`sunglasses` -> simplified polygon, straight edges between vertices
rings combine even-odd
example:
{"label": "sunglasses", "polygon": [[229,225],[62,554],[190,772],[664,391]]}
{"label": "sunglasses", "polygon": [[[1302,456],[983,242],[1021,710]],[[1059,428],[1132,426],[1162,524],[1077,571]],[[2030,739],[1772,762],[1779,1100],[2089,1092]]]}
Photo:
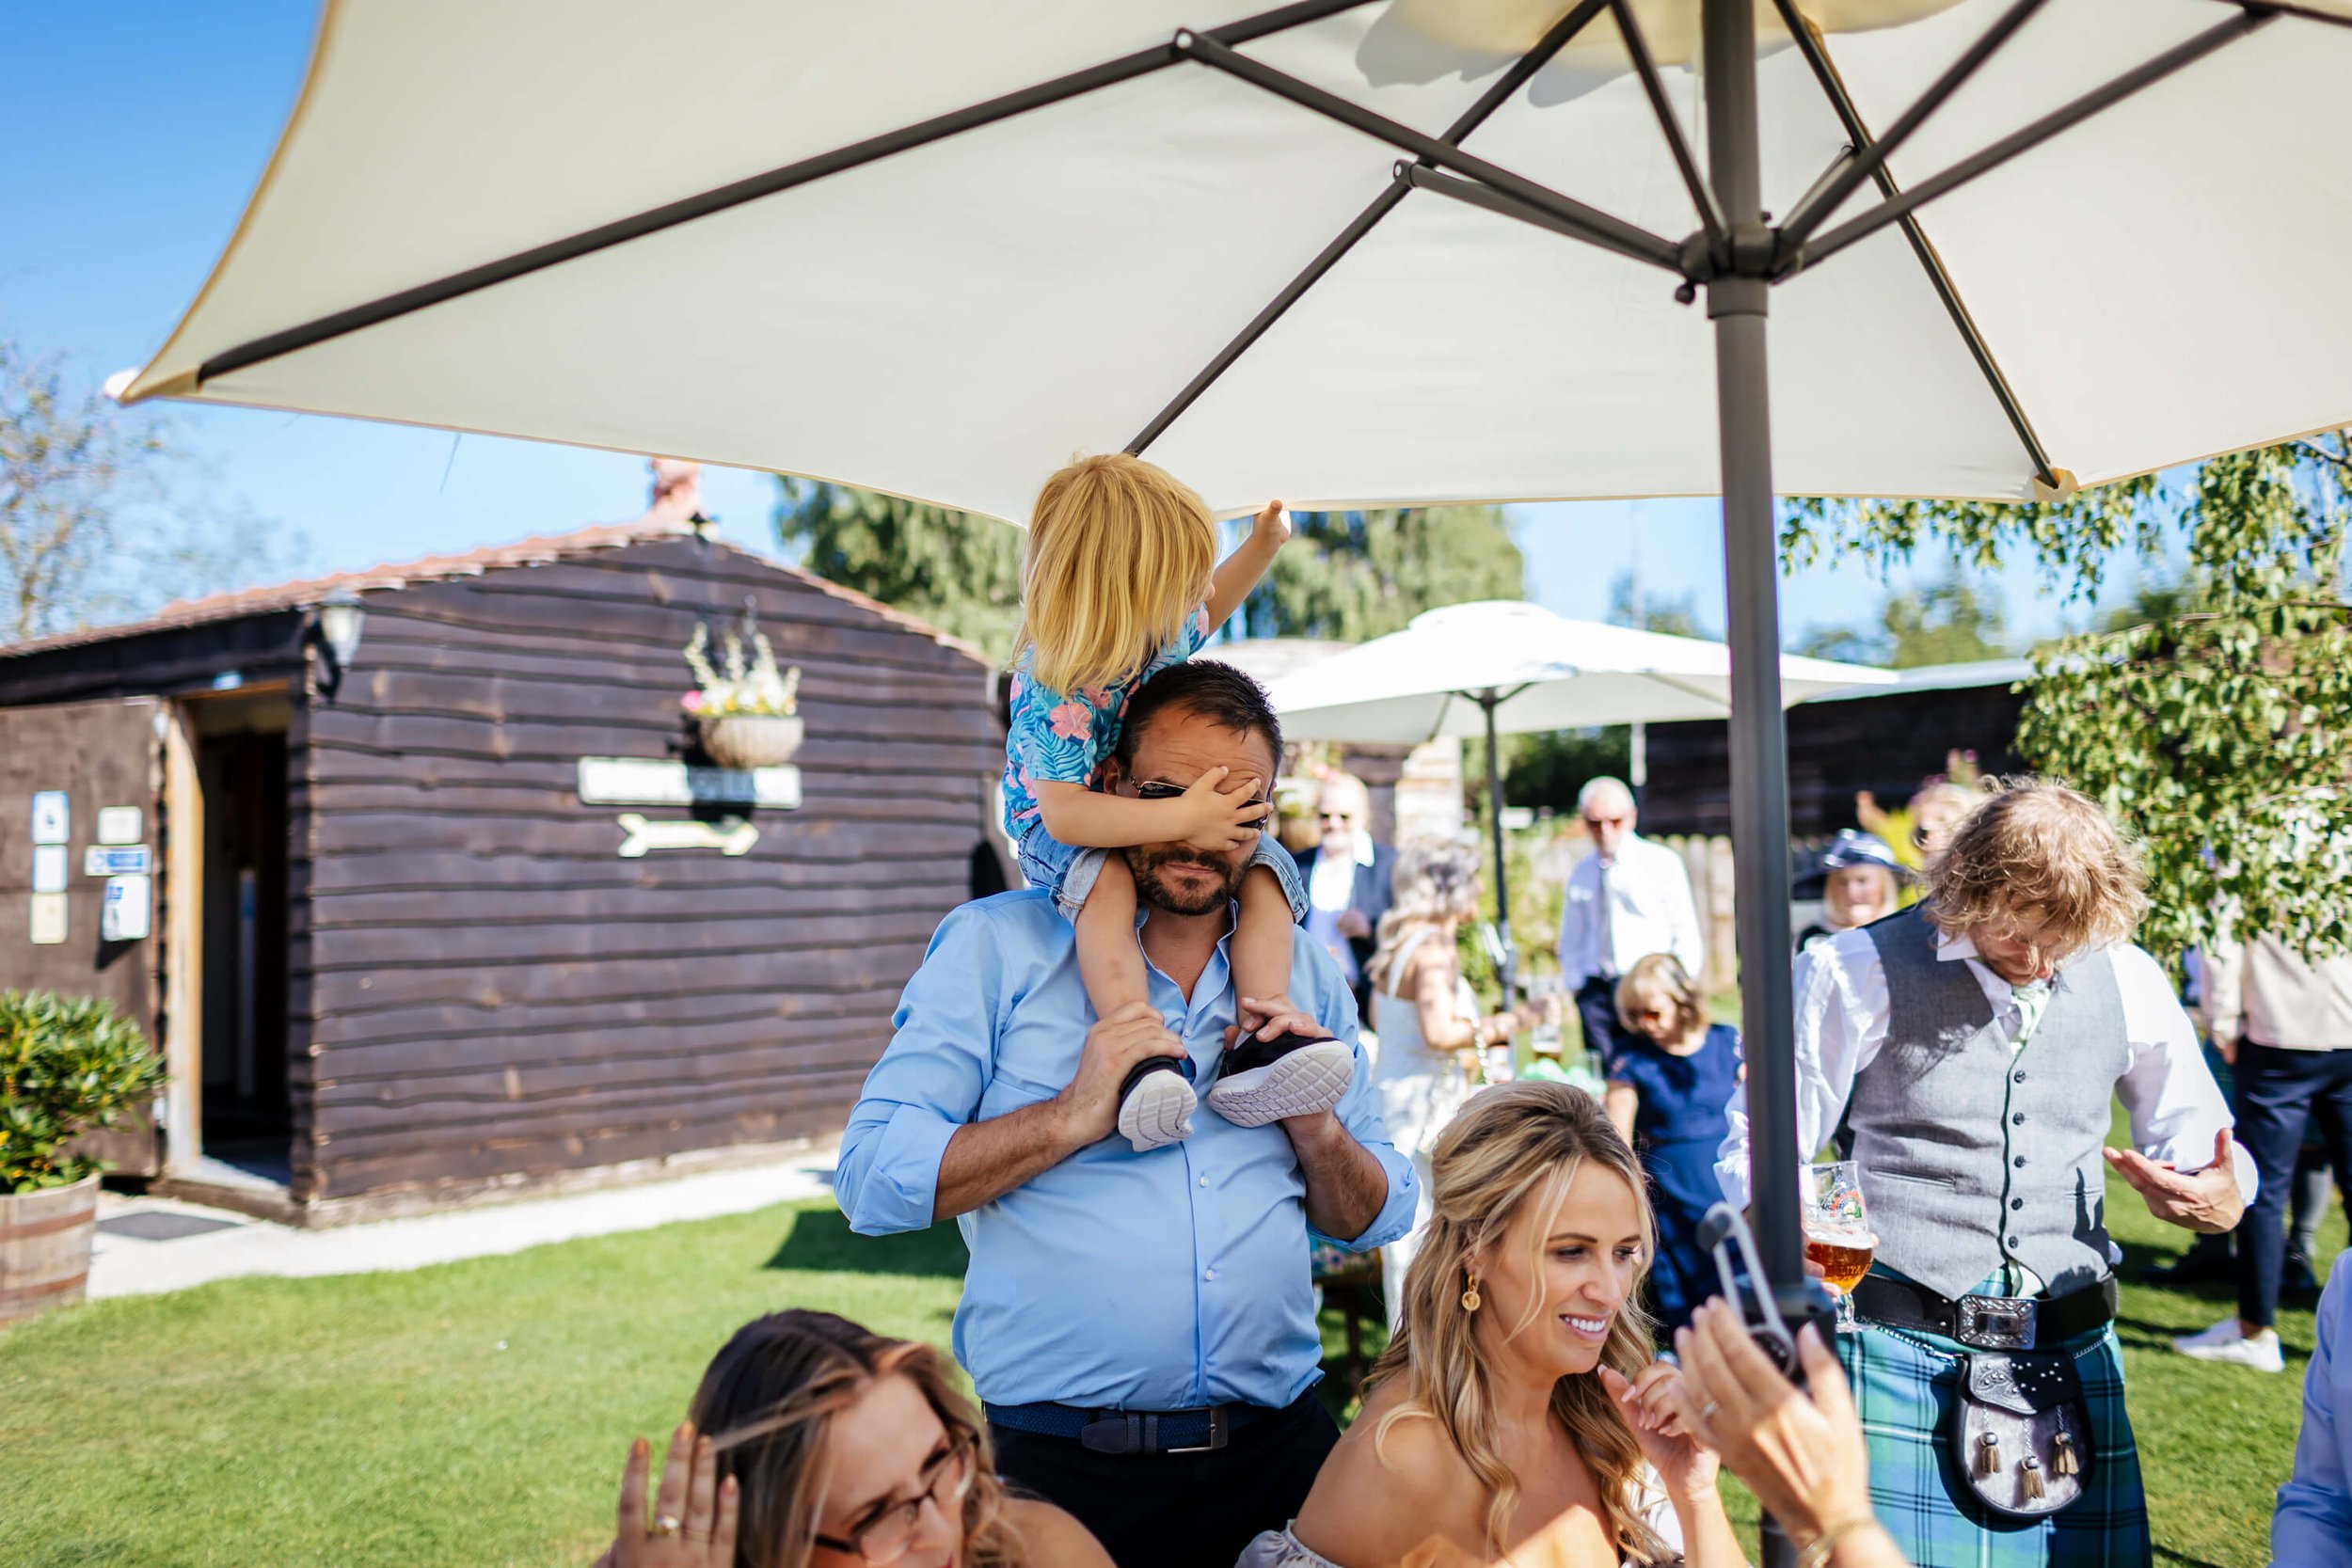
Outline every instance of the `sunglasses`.
{"label": "sunglasses", "polygon": [[817,1534],[812,1538],[815,1544],[834,1552],[855,1556],[871,1568],[882,1568],[901,1559],[912,1546],[924,1503],[933,1503],[945,1513],[961,1504],[973,1483],[975,1435],[967,1433],[955,1439],[946,1452],[936,1457],[916,1479],[917,1496],[882,1504],[882,1511],[853,1528],[847,1538]]}
{"label": "sunglasses", "polygon": [[[1190,786],[1161,780],[1152,780],[1136,783],[1133,787],[1136,798],[1147,800],[1164,800],[1182,798]],[[1253,799],[1251,803],[1271,808],[1274,803],[1271,796],[1263,794]]]}

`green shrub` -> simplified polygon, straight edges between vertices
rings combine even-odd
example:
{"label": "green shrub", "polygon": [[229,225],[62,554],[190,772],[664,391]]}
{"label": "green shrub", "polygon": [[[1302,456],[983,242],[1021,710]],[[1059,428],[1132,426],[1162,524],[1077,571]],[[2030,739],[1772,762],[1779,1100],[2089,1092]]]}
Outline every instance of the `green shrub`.
{"label": "green shrub", "polygon": [[103,1168],[99,1160],[68,1152],[67,1145],[88,1130],[109,1127],[151,1098],[164,1079],[163,1068],[137,1027],[102,1000],[63,998],[53,992],[0,991],[0,1193],[19,1194],[72,1184]]}

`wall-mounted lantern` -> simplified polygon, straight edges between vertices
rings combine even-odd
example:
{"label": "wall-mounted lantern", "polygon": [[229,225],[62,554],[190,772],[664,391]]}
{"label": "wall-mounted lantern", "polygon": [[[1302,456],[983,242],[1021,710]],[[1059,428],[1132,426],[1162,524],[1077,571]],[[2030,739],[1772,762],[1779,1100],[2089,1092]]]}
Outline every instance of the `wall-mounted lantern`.
{"label": "wall-mounted lantern", "polygon": [[364,602],[356,592],[342,588],[329,596],[318,607],[316,626],[318,639],[326,657],[321,684],[325,694],[332,701],[360,645],[366,615]]}

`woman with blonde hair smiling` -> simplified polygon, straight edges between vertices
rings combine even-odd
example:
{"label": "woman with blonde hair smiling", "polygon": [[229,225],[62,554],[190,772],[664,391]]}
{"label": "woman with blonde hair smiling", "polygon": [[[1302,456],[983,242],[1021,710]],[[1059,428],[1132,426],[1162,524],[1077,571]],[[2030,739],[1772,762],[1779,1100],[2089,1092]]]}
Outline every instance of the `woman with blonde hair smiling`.
{"label": "woman with blonde hair smiling", "polygon": [[1382,1118],[1395,1148],[1411,1161],[1422,1182],[1414,1233],[1381,1249],[1390,1323],[1393,1331],[1422,1226],[1429,1218],[1430,1151],[1438,1135],[1471,1092],[1478,1051],[1491,1041],[1509,1039],[1524,1023],[1518,1011],[1482,1016],[1459,963],[1455,939],[1462,924],[1478,916],[1479,862],[1476,850],[1454,840],[1432,837],[1410,842],[1398,854],[1392,903],[1377,926],[1375,949],[1365,969],[1374,991],[1372,1022],[1378,1043],[1371,1079]]}
{"label": "woman with blonde hair smiling", "polygon": [[831,1313],[789,1309],[746,1323],[715,1356],[673,1439],[654,1499],[647,1501],[650,1449],[642,1437],[633,1444],[622,1476],[617,1537],[596,1568],[849,1568],[859,1563],[914,1568],[1112,1568],[1108,1556],[1078,1521],[1051,1504],[1009,1497],[995,1477],[987,1433],[971,1403],[957,1391],[947,1359],[932,1346],[883,1337]]}
{"label": "woman with blonde hair smiling", "polygon": [[1644,1411],[1672,1402],[1658,1387],[1677,1374],[1655,1362],[1637,1289],[1654,1240],[1640,1168],[1592,1097],[1565,1085],[1525,1081],[1480,1091],[1439,1137],[1432,1156],[1434,1212],[1406,1278],[1401,1324],[1368,1383],[1363,1411],[1328,1458],[1295,1526],[1253,1542],[1239,1568],[1464,1568],[1504,1561],[1587,1568],[1685,1560],[1693,1568],[1726,1568],[1744,1562],[1717,1493],[1715,1456]]}

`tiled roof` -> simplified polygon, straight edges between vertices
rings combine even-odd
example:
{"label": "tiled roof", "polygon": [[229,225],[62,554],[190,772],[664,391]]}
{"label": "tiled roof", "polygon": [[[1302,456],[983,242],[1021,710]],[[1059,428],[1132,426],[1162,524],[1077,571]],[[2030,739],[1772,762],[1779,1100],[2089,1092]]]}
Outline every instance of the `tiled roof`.
{"label": "tiled roof", "polygon": [[[1,659],[131,638],[248,616],[299,610],[318,605],[338,593],[397,589],[412,584],[479,575],[489,570],[543,564],[655,540],[689,535],[691,528],[675,516],[653,513],[629,523],[601,525],[444,555],[173,602],[150,618],[135,623],[92,627],[0,647]],[[984,651],[917,618],[797,567],[721,543],[774,569],[797,578],[820,591],[987,663],[993,663]]]}

